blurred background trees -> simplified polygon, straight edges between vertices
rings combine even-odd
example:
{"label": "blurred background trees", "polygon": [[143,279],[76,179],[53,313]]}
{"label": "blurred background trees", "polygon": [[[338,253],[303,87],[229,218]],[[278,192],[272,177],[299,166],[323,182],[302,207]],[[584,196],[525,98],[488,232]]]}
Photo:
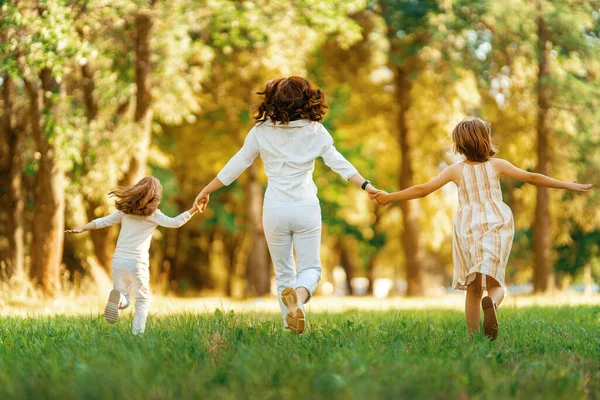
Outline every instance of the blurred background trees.
{"label": "blurred background trees", "polygon": [[[111,229],[63,238],[65,226],[76,226],[113,210],[106,193],[116,185],[133,183],[147,173],[160,179],[164,187],[163,212],[173,215],[189,208],[196,194],[238,149],[251,126],[255,92],[276,76],[306,75],[326,91],[331,108],[324,123],[334,137],[338,148],[362,173],[382,189],[395,190],[430,179],[459,157],[451,153],[449,132],[465,115],[477,115],[490,121],[501,156],[523,168],[599,185],[600,157],[600,2],[555,1],[365,0],[259,0],[255,1],[143,0],[15,1],[1,1],[0,26],[0,279],[6,282],[31,281],[50,296],[69,288],[107,281],[117,230]],[[377,280],[388,283],[393,293],[420,295],[445,291],[452,277],[451,226],[456,206],[456,189],[450,186],[426,199],[380,209],[318,161],[315,176],[323,209],[323,291],[374,292]],[[240,297],[269,294],[272,270],[261,224],[262,195],[266,182],[259,160],[236,183],[214,195],[208,211],[179,230],[157,230],[151,250],[152,278],[155,289],[174,294],[216,294]],[[543,292],[572,281],[600,280],[600,199],[596,191],[582,197],[507,181],[502,183],[506,200],[515,213],[517,235],[506,278],[513,284],[533,283],[533,290]]]}

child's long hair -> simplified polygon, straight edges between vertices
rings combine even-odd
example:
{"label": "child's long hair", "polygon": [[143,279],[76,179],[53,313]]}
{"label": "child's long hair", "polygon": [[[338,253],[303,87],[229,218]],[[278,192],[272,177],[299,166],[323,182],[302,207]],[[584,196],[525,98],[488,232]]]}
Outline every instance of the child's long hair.
{"label": "child's long hair", "polygon": [[268,82],[264,90],[256,93],[263,96],[263,101],[257,106],[254,118],[258,122],[262,122],[270,119],[274,122],[285,125],[294,120],[305,119],[312,121],[321,122],[328,106],[325,101],[325,93],[320,89],[313,88],[312,83],[303,77],[293,76],[288,78],[280,78]]}
{"label": "child's long hair", "polygon": [[157,208],[162,196],[162,187],[159,181],[153,177],[149,176],[143,178],[133,186],[127,187],[118,187],[109,192],[109,195],[116,198],[115,205],[117,209],[127,214],[142,216],[148,216],[153,214]]}
{"label": "child's long hair", "polygon": [[492,141],[491,134],[491,124],[476,117],[467,117],[457,124],[452,133],[452,137],[455,153],[463,155],[470,161],[479,162],[486,162],[498,152]]}

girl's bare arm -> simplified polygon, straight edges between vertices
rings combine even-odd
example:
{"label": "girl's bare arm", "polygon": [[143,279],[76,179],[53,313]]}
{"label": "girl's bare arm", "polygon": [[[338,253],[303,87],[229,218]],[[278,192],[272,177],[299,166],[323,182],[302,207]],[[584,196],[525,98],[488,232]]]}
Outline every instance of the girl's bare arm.
{"label": "girl's bare arm", "polygon": [[413,186],[404,190],[398,192],[390,193],[381,192],[375,195],[375,198],[382,204],[387,204],[393,201],[402,201],[425,197],[426,196],[439,189],[451,181],[456,181],[457,164],[445,168],[438,176],[437,176],[428,182],[423,184]]}
{"label": "girl's bare arm", "polygon": [[555,179],[539,173],[532,173],[516,167],[508,161],[501,159],[493,159],[493,164],[497,172],[500,174],[516,180],[538,186],[582,192],[586,192],[590,190],[592,186],[591,184],[583,184],[572,182],[567,182]]}

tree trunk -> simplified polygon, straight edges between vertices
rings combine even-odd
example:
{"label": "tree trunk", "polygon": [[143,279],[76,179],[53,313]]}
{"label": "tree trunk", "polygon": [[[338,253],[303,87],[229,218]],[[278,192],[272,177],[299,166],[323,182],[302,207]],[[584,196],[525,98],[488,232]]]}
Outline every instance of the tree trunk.
{"label": "tree trunk", "polygon": [[[112,269],[112,256],[115,246],[115,231],[110,227],[103,229],[90,231],[90,236],[93,244],[94,254],[102,268],[109,274]],[[82,78],[83,98],[86,117],[88,124],[95,120],[99,110],[93,76],[93,67],[88,63],[81,67]],[[93,220],[99,216],[95,214],[96,209],[103,206],[102,202],[85,196],[85,209],[88,220]]]}
{"label": "tree trunk", "polygon": [[[102,229],[89,231],[94,249],[94,255],[103,269],[110,275],[112,268],[112,258],[115,248],[115,231],[110,227]],[[90,221],[98,217],[95,213],[96,208],[104,206],[99,202],[85,197],[86,205],[86,216]]]}
{"label": "tree trunk", "polygon": [[262,224],[262,214],[263,192],[262,186],[257,178],[257,163],[255,162],[248,170],[248,176],[249,178],[246,191],[246,196],[248,216],[248,229],[251,236],[251,245],[246,266],[247,289],[246,290],[249,295],[261,296],[269,293],[270,289],[270,258]]}
{"label": "tree trunk", "polygon": [[93,78],[93,70],[89,63],[89,62],[81,67],[82,78],[83,98],[85,106],[85,112],[88,123],[92,122],[97,116],[99,108],[97,102],[97,98],[94,92],[95,90],[95,86]]}
{"label": "tree trunk", "polygon": [[230,234],[225,233],[224,242],[224,252],[226,255],[227,273],[226,296],[230,297],[234,295],[234,278],[236,278],[236,268],[238,264],[238,256],[240,248],[240,244],[243,240],[243,235],[240,231]]}
{"label": "tree trunk", "polygon": [[184,238],[184,229],[179,229],[171,230],[169,229],[166,234],[166,241],[165,258],[169,263],[169,288],[177,293],[181,292],[178,283],[182,281],[185,274],[182,265],[185,264],[181,262],[182,246]]}
{"label": "tree trunk", "polygon": [[[552,258],[551,221],[549,207],[549,196],[548,189],[544,187],[537,187],[536,205],[534,221],[532,228],[534,261],[534,292],[545,292],[553,289],[554,276]],[[550,48],[547,44],[549,35],[546,24],[540,11],[537,22],[538,28],[538,60],[539,66],[537,86],[538,115],[537,126],[537,151],[538,161],[536,172],[546,175],[550,175],[549,138],[549,131],[547,119],[550,102],[547,84],[547,80],[550,74],[549,65]]]}
{"label": "tree trunk", "polygon": [[36,186],[34,195],[35,205],[33,221],[33,231],[31,249],[31,266],[30,275],[42,288],[45,295],[54,296],[60,288],[60,268],[63,250],[64,228],[64,174],[56,167],[56,150],[53,145],[48,139],[46,122],[43,114],[47,114],[52,118],[53,105],[52,98],[43,95],[48,92],[56,94],[58,85],[51,75],[51,70],[45,69],[40,73],[41,89],[37,84],[36,79],[26,67],[24,81],[29,99],[29,117],[32,131],[40,157],[36,178]]}
{"label": "tree trunk", "polygon": [[23,220],[24,206],[24,201],[22,189],[23,147],[24,132],[18,132],[13,108],[14,84],[10,78],[6,75],[3,87],[3,100],[4,104],[3,117],[3,127],[8,139],[9,153],[9,183],[8,190],[9,208],[8,212],[9,216],[8,227],[9,251],[9,263],[7,273],[9,277],[15,274],[20,274],[24,272],[24,224]]}
{"label": "tree trunk", "polygon": [[[412,150],[412,141],[408,117],[411,104],[410,93],[412,85],[409,75],[410,71],[409,63],[395,68],[396,99],[399,106],[398,131],[398,139],[401,156],[401,161],[399,175],[399,186],[401,190],[413,186]],[[404,251],[406,264],[407,296],[418,296],[423,295],[422,265],[420,252],[419,229],[417,217],[417,206],[415,202],[404,201],[399,203],[403,216],[404,228],[402,234],[402,246]]]}
{"label": "tree trunk", "polygon": [[354,257],[349,248],[349,242],[348,238],[340,237],[339,243],[340,259],[340,264],[344,270],[346,274],[346,281],[349,295],[356,295],[351,283],[354,277],[356,268],[356,263],[353,257]]}
{"label": "tree trunk", "polygon": [[140,11],[135,17],[136,36],[135,43],[135,70],[136,92],[135,122],[139,125],[140,139],[134,153],[131,157],[129,162],[129,166],[121,182],[124,186],[131,186],[144,177],[146,170],[148,153],[151,140],[152,123],[153,117],[150,75],[151,77],[150,44],[153,24],[153,20],[149,11]]}
{"label": "tree trunk", "polygon": [[[367,263],[367,277],[369,281],[368,292],[369,296],[374,294],[375,266],[376,261],[377,257],[377,254],[380,249],[377,249],[375,253],[371,255]],[[374,211],[375,219],[373,225],[373,229],[376,235],[379,230],[379,225],[382,219],[382,208],[378,206],[374,206]]]}

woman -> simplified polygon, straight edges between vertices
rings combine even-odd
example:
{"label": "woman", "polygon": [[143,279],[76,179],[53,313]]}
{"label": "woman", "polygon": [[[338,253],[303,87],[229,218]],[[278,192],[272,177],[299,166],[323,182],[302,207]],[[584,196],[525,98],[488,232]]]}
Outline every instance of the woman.
{"label": "woman", "polygon": [[[327,165],[345,179],[374,196],[378,191],[335,149],[331,136],[321,123],[327,107],[324,93],[319,89],[313,88],[311,82],[301,77],[280,78],[267,83],[265,90],[257,93],[264,97],[255,114],[256,125],[250,130],[241,149],[225,166],[213,181],[204,188],[195,200],[202,212],[209,198],[209,194],[222,187],[230,184],[248,168],[260,153],[268,180],[263,209],[263,225],[269,250],[274,266],[279,300],[285,327],[298,334],[304,331],[306,323],[303,305],[309,301],[321,277],[320,247],[322,226],[321,213],[316,187],[312,179],[315,158],[321,157]],[[298,273],[294,265],[293,250],[296,251]]]}

